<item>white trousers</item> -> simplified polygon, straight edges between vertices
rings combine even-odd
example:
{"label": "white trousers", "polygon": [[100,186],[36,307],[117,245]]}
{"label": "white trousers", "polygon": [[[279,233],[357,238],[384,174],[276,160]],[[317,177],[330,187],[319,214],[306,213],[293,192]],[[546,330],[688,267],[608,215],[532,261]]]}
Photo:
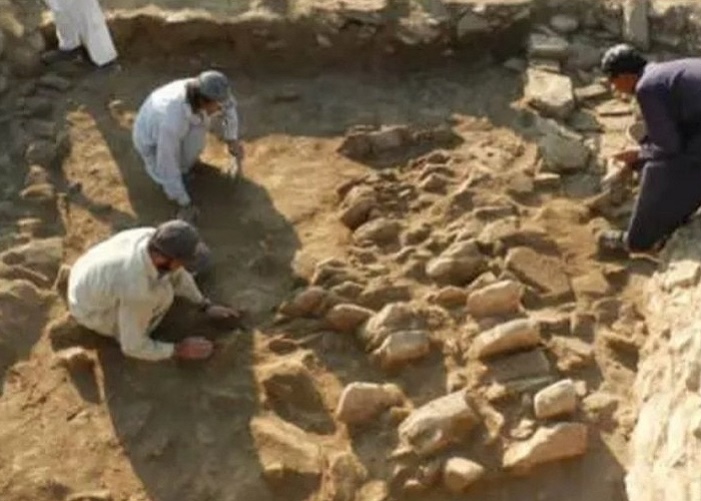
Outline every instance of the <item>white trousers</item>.
{"label": "white trousers", "polygon": [[104,15],[97,0],[45,0],[54,16],[60,50],[72,50],[84,45],[92,61],[98,66],[102,66],[111,62],[117,58],[117,52],[107,26]]}

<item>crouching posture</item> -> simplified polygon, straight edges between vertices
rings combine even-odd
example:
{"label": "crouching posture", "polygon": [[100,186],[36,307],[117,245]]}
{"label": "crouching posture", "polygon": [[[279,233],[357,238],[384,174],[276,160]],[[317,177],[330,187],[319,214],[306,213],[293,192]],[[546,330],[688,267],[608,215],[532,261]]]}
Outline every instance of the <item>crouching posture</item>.
{"label": "crouching posture", "polygon": [[206,71],[195,78],[177,80],[153,91],[140,108],[133,129],[133,144],[142,158],[148,175],[161,186],[167,197],[179,206],[178,217],[190,221],[194,220],[198,211],[194,206],[185,185],[183,176],[189,173],[198,160],[205,147],[207,133],[211,125],[211,116],[223,112],[223,135],[233,159],[229,175],[235,177],[238,173],[238,166],[243,162],[243,149],[238,138],[238,119],[236,102],[231,92],[229,81],[222,73],[215,71]]}
{"label": "crouching posture", "polygon": [[647,131],[638,148],[624,151],[614,156],[623,166],[608,182],[614,182],[634,171],[641,171],[640,190],[627,231],[606,231],[599,235],[599,248],[602,253],[637,252],[653,251],[661,247],[669,236],[684,223],[701,205],[701,58],[682,59],[661,63],[650,63],[633,47],[623,44],[607,50],[602,61],[602,69],[616,90],[622,93],[635,96],[640,107]]}
{"label": "crouching posture", "polygon": [[70,271],[67,294],[70,314],[77,323],[90,330],[116,339],[125,355],[139,359],[155,361],[171,358],[204,359],[212,355],[213,345],[206,338],[189,337],[176,344],[158,342],[149,336],[159,324],[171,306],[176,295],[184,297],[199,306],[209,318],[232,328],[238,319],[238,312],[222,306],[215,306],[201,293],[191,273],[201,271],[209,264],[209,251],[194,228],[186,222],[176,220],[164,223],[157,228],[141,228],[124,231],[95,246],[77,260]]}

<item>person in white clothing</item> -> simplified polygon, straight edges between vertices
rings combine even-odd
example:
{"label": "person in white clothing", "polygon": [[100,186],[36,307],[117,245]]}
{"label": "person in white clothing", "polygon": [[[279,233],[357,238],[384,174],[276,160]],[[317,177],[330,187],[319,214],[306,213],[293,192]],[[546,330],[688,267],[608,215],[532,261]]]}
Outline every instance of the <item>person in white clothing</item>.
{"label": "person in white clothing", "polygon": [[134,125],[132,134],[134,146],[142,158],[148,175],[161,186],[167,197],[179,206],[178,217],[191,222],[198,213],[185,186],[183,176],[190,172],[205,148],[206,136],[211,124],[211,117],[218,113],[223,113],[223,136],[233,157],[229,176],[235,177],[243,160],[243,148],[239,140],[237,104],[232,94],[228,77],[217,71],[205,71],[195,78],[181,79],[165,85],[152,92],[139,109]]}
{"label": "person in white clothing", "polygon": [[76,59],[81,53],[81,48],[84,48],[95,65],[102,67],[109,65],[117,59],[117,52],[107,26],[104,15],[97,0],[45,0],[54,17],[59,45],[57,50],[50,50],[42,55],[42,59],[47,65],[64,60]]}
{"label": "person in white clothing", "polygon": [[149,336],[159,324],[171,306],[176,295],[186,298],[199,306],[209,319],[228,329],[236,327],[240,313],[227,307],[213,305],[200,291],[190,271],[195,272],[205,266],[208,260],[209,250],[201,240],[196,229],[184,221],[175,220],[164,223],[157,228],[146,227],[123,231],[91,248],[75,262],[69,273],[67,297],[70,314],[78,324],[96,333],[115,338],[125,355],[143,360],[156,361],[172,358],[193,359],[206,359],[212,354],[213,344],[203,337],[188,337],[175,344],[156,341]]}

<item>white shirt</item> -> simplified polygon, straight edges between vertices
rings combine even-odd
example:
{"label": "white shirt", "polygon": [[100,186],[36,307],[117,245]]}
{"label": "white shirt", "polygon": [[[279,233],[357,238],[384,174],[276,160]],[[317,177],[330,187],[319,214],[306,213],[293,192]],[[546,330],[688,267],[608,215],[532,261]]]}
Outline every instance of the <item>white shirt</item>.
{"label": "white shirt", "polygon": [[[194,113],[187,99],[186,85],[194,79],[180,79],[165,85],[153,91],[140,108],[134,124],[133,135],[134,142],[142,152],[152,151],[155,156],[154,165],[146,166],[153,171],[148,173],[161,184],[170,198],[182,206],[191,203],[182,181],[182,144],[186,137],[195,129],[210,129],[210,118],[204,113]],[[238,124],[237,103],[233,97],[222,106],[224,140],[229,141],[238,139]]]}
{"label": "white shirt", "polygon": [[118,339],[124,354],[136,358],[155,361],[172,357],[175,345],[152,340],[149,335],[158,324],[172,304],[175,295],[182,296],[198,304],[203,302],[204,298],[191,275],[184,268],[160,277],[147,251],[148,240],[156,232],[155,228],[139,228],[121,232],[92,248],[78,259],[71,269],[68,287],[68,299],[70,312],[78,323],[101,334]]}

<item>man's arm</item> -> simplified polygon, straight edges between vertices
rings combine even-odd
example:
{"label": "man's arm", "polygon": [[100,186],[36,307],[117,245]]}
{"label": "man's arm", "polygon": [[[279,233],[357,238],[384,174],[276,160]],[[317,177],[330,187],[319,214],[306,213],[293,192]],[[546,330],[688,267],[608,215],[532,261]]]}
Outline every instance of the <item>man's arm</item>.
{"label": "man's arm", "polygon": [[228,143],[239,140],[239,120],[236,101],[233,98],[225,103],[222,108],[223,118],[223,134],[224,140]]}
{"label": "man's arm", "polygon": [[160,127],[156,153],[156,173],[168,198],[176,202],[181,206],[187,206],[191,204],[191,199],[185,188],[180,170],[181,156],[181,139],[175,130],[173,130],[164,124]]}
{"label": "man's arm", "polygon": [[185,298],[198,305],[205,305],[206,299],[199,289],[192,275],[187,271],[183,267],[172,274],[171,279],[174,289],[175,295]]}
{"label": "man's arm", "polygon": [[172,358],[176,347],[172,344],[155,341],[148,336],[152,313],[149,308],[144,308],[141,302],[120,302],[118,317],[119,340],[122,351],[126,356],[149,361],[158,361]]}
{"label": "man's arm", "polygon": [[659,86],[650,86],[639,89],[637,97],[647,130],[647,140],[641,146],[641,159],[646,160],[672,157],[682,153],[682,143],[678,126],[672,114],[672,108],[671,97],[667,89],[663,89]]}

